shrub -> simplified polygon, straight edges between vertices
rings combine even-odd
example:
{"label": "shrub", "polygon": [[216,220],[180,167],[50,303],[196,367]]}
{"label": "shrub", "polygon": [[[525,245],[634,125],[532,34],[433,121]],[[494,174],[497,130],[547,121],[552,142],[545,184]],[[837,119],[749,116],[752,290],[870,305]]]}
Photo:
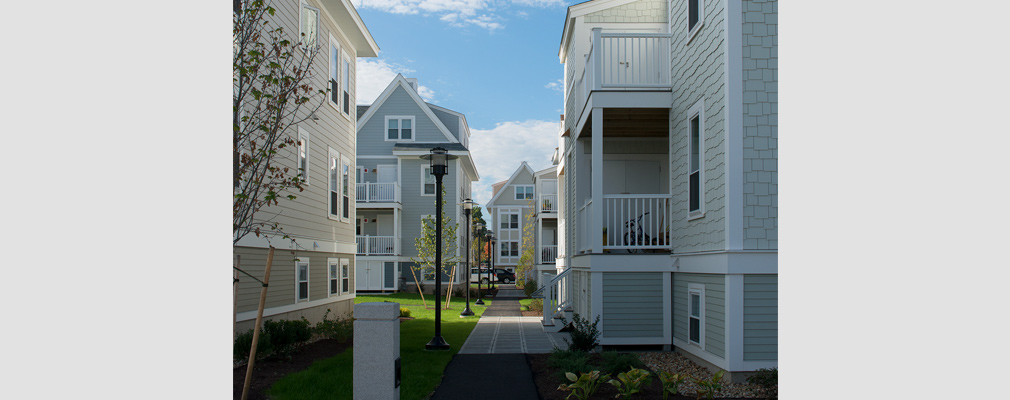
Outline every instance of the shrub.
{"label": "shrub", "polygon": [[644,368],[644,363],[642,363],[638,356],[632,353],[620,353],[613,351],[602,352],[603,362],[602,371],[613,374],[623,372],[636,368]]}
{"label": "shrub", "polygon": [[[248,359],[251,348],[253,336],[253,330],[251,329],[246,332],[239,334],[234,341],[233,350],[233,358],[236,360]],[[257,359],[263,359],[273,351],[270,335],[262,330],[258,338],[257,353]]]}
{"label": "shrub", "polygon": [[755,374],[747,378],[747,382],[760,387],[762,395],[766,398],[772,400],[777,399],[777,368],[761,368],[756,371]]}
{"label": "shrub", "polygon": [[402,307],[400,309],[400,314],[399,316],[403,318],[409,318],[411,315],[410,309]]}
{"label": "shrub", "polygon": [[609,378],[609,373],[600,377],[600,371],[595,370],[587,373],[583,373],[578,376],[570,372],[565,374],[566,378],[573,383],[569,384],[561,384],[557,389],[564,391],[572,391],[566,398],[567,399],[574,395],[581,400],[587,400],[594,394],[602,382]]}
{"label": "shrub", "polygon": [[538,290],[537,281],[532,279],[527,279],[524,284],[524,292],[526,297],[530,297],[534,291]]}
{"label": "shrub", "polygon": [[327,317],[331,310],[327,309],[322,320],[318,322],[312,330],[316,334],[324,338],[335,339],[342,343],[345,342],[353,337],[353,319],[349,317],[339,318],[331,321]]}
{"label": "shrub", "polygon": [[710,400],[722,389],[721,381],[725,371],[718,371],[711,379],[707,380],[695,378],[695,384],[699,387],[697,390],[697,399],[705,398]]}
{"label": "shrub", "polygon": [[275,321],[269,320],[264,322],[263,327],[263,332],[269,334],[274,352],[279,355],[288,355],[293,349],[295,344],[301,342],[311,339],[312,333],[309,322],[303,318],[302,320],[281,320]]}
{"label": "shrub", "polygon": [[670,394],[676,395],[679,391],[679,387],[687,377],[687,375],[672,373],[665,371],[660,371],[658,375],[663,387],[663,399],[667,400]]}
{"label": "shrub", "polygon": [[583,373],[589,372],[596,368],[589,364],[589,357],[587,353],[581,351],[569,350],[563,350],[555,348],[548,357],[547,362],[548,367],[557,370],[556,375],[563,380],[566,372]]}
{"label": "shrub", "polygon": [[529,306],[528,306],[530,311],[541,311],[542,313],[543,307],[543,299],[535,298],[537,299],[531,299]]}
{"label": "shrub", "polygon": [[466,293],[465,290],[467,289],[463,286],[457,286],[457,287],[453,289],[453,296],[458,297],[465,297]]}
{"label": "shrub", "polygon": [[[600,333],[597,327],[600,317],[599,315],[591,325],[588,319],[584,319],[577,313],[573,315],[573,325],[570,334],[572,340],[564,339],[569,348],[573,350],[579,350],[588,352],[594,350],[599,343],[598,340]],[[562,318],[563,324],[568,322]]]}
{"label": "shrub", "polygon": [[651,382],[650,374],[647,370],[635,368],[631,368],[629,371],[619,373],[616,380],[612,379],[607,382],[617,388],[620,397],[626,400],[631,398],[632,395],[639,392],[643,386],[648,386]]}

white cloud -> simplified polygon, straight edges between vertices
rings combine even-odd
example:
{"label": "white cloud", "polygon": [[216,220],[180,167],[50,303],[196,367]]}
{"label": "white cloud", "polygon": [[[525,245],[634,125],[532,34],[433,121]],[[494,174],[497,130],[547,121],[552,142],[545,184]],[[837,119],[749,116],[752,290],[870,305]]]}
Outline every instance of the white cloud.
{"label": "white cloud", "polygon": [[[504,4],[491,0],[352,0],[356,8],[370,8],[389,13],[398,14],[422,14],[426,16],[430,14],[436,15],[442,21],[456,27],[476,26],[492,32],[496,30],[505,28],[504,19],[495,13],[499,8],[508,8],[509,4]],[[541,8],[564,7],[565,3],[561,0],[513,0],[510,4],[515,6]],[[519,15],[523,17],[527,15],[524,11],[519,11]]]}
{"label": "white cloud", "polygon": [[515,5],[519,5],[542,8],[561,7],[565,6],[565,2],[561,0],[514,0],[511,2]]}
{"label": "white cloud", "polygon": [[520,165],[522,161],[526,161],[534,171],[550,167],[553,151],[558,145],[559,123],[554,121],[529,120],[525,121],[513,121],[499,123],[491,130],[471,129],[470,149],[481,179],[473,184],[472,194],[473,200],[483,205],[492,198],[492,184],[509,178]]}
{"label": "white cloud", "polygon": [[546,88],[560,92],[563,92],[564,86],[564,80],[559,78],[557,81],[551,82],[544,86]]}
{"label": "white cloud", "polygon": [[[383,59],[369,59],[359,58],[357,62],[356,81],[356,104],[372,104],[375,100],[396,76],[399,73],[410,79],[415,71],[398,64],[388,62]],[[418,93],[424,101],[435,103],[434,98],[436,92],[421,83],[419,79]]]}

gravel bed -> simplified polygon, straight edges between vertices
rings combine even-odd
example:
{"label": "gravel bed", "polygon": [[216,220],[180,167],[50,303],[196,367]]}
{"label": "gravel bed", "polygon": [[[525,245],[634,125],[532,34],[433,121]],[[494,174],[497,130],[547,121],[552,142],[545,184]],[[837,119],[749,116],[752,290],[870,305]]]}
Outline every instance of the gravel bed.
{"label": "gravel bed", "polygon": [[[695,378],[710,379],[714,374],[707,369],[696,364],[689,359],[676,352],[644,352],[637,354],[643,363],[649,368],[656,372],[663,371],[688,375]],[[760,387],[754,385],[744,384],[728,383],[724,380],[721,390],[716,397],[739,398],[763,398],[760,394]],[[698,387],[690,377],[679,386],[679,394],[691,395],[695,394]]]}

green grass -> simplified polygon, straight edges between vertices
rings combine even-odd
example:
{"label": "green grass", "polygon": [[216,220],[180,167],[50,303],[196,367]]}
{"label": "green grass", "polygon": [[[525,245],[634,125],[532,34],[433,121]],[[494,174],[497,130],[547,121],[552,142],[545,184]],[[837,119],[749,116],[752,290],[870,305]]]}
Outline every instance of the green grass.
{"label": "green grass", "polygon": [[519,302],[521,311],[528,311],[529,309],[530,303],[533,299],[520,299]]}
{"label": "green grass", "polygon": [[[452,346],[449,351],[439,352],[427,351],[423,348],[433,338],[434,331],[435,309],[425,309],[418,294],[396,293],[390,295],[372,296],[358,295],[354,303],[389,301],[399,303],[401,307],[408,308],[415,319],[400,324],[401,388],[401,400],[425,399],[435,390],[449,361],[460,349],[491,300],[485,299],[486,306],[475,306],[472,298],[470,307],[476,316],[460,319],[459,314],[465,306],[465,298],[451,297],[450,310],[442,310],[441,336]],[[351,399],[353,392],[353,348],[337,356],[318,361],[306,370],[286,376],[274,384],[267,393],[274,399]],[[429,307],[433,305],[434,295],[425,295]]]}

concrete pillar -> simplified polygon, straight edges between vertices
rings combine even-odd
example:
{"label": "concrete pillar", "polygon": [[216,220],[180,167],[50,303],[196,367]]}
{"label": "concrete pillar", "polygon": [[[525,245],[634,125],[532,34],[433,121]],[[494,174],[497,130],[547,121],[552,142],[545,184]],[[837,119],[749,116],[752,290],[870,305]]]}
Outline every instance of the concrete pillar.
{"label": "concrete pillar", "polygon": [[396,400],[400,398],[399,378],[400,336],[399,303],[373,302],[354,304],[353,394],[353,400],[388,399]]}

